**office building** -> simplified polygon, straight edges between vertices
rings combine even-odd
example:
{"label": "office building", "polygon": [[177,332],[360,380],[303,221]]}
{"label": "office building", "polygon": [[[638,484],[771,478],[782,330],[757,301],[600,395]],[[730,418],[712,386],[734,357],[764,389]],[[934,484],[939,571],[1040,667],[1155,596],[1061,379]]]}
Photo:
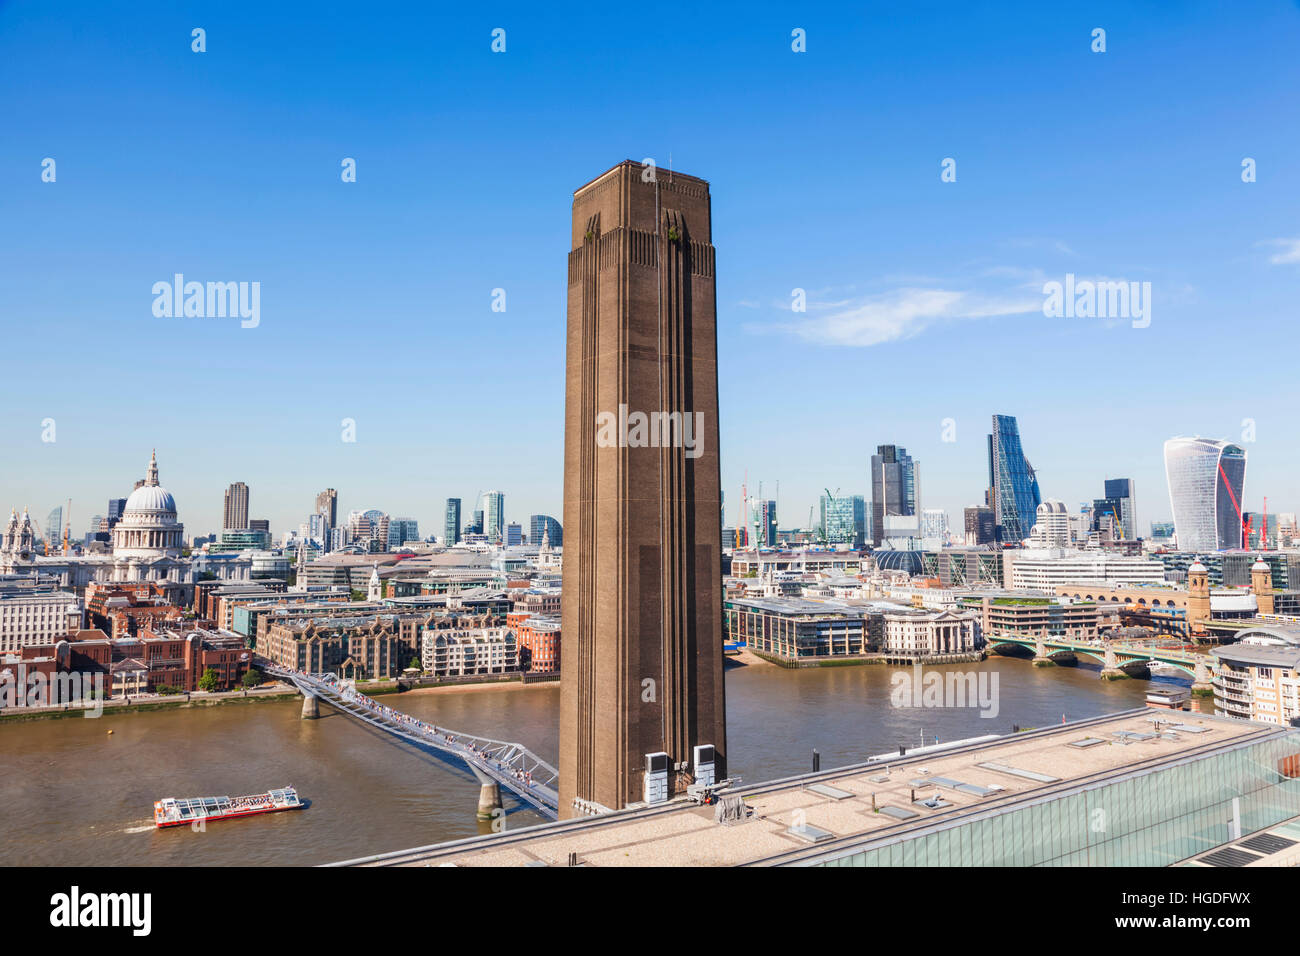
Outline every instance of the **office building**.
{"label": "office building", "polygon": [[1161,561],[1137,556],[1129,556],[1109,551],[1079,551],[1057,548],[1027,548],[1009,550],[1003,553],[1003,560],[1009,571],[1004,571],[1004,580],[1015,590],[1052,590],[1056,585],[1073,584],[1113,585],[1136,584],[1163,584],[1165,580],[1165,566]]}
{"label": "office building", "polygon": [[494,543],[501,543],[505,530],[504,507],[504,494],[497,491],[487,491],[484,496],[486,509],[486,525],[482,531]]}
{"label": "office building", "polygon": [[753,498],[752,503],[751,524],[755,529],[755,546],[770,547],[777,547],[777,523],[776,504],[775,500]]}
{"label": "office building", "polygon": [[[727,776],[721,619],[720,495],[715,271],[708,182],[674,171],[648,181],[640,165],[627,160],[574,192],[568,273],[564,525],[569,534],[565,550],[559,781],[561,818],[643,800],[648,755],[665,754],[668,794],[682,793],[690,778],[695,745],[713,745],[717,778]],[[631,421],[633,414],[661,426],[612,435],[611,420]]]}
{"label": "office building", "polygon": [[1104,483],[1104,496],[1101,500],[1106,503],[1114,517],[1124,540],[1134,540],[1137,536],[1134,483],[1131,479],[1119,478],[1117,479],[1106,479]]}
{"label": "office building", "polygon": [[52,644],[65,639],[83,626],[84,610],[81,600],[74,593],[40,588],[22,589],[0,589],[0,653],[19,652],[23,647]]}
{"label": "office building", "polygon": [[552,548],[561,547],[563,542],[562,525],[554,518],[547,515],[533,515],[530,519],[530,531],[528,540],[529,544],[540,546],[545,542]]}
{"label": "office building", "polygon": [[995,527],[998,541],[1016,545],[1027,538],[1034,523],[1038,507],[1042,501],[1035,472],[1024,455],[1016,417],[1004,415],[994,415],[992,419],[993,431],[988,437],[989,485],[989,505],[994,511]]}
{"label": "office building", "polygon": [[244,482],[234,482],[226,490],[224,496],[223,519],[222,529],[249,529],[249,488]]}
{"label": "office building", "polygon": [[1036,511],[1035,523],[1030,534],[1030,542],[1032,546],[1042,548],[1068,548],[1071,543],[1070,517],[1064,503],[1057,499],[1049,499],[1039,505]]}
{"label": "office building", "polygon": [[880,547],[886,532],[885,516],[913,516],[919,513],[919,495],[916,464],[903,448],[892,445],[880,445],[870,461],[872,488],[871,494],[872,534],[872,547]]}
{"label": "office building", "polygon": [[975,546],[994,543],[996,539],[994,509],[982,506],[969,506],[964,509],[963,515],[964,521],[964,543],[968,546]]}
{"label": "office building", "polygon": [[45,527],[46,553],[53,553],[57,550],[61,549],[63,532],[63,506],[58,506],[48,514]]}
{"label": "office building", "polygon": [[329,528],[333,529],[338,526],[337,517],[337,502],[338,494],[335,489],[329,488],[316,495],[315,504],[315,513],[324,515]]}
{"label": "office building", "polygon": [[451,547],[461,540],[461,498],[447,498],[445,507],[444,528],[442,544],[447,547]]}
{"label": "office building", "polygon": [[387,550],[397,550],[408,542],[419,542],[420,538],[417,519],[409,517],[394,517],[389,520],[387,532]]}
{"label": "office building", "polygon": [[867,509],[865,496],[858,495],[836,496],[822,495],[820,499],[821,525],[826,545],[848,545],[854,549],[865,548],[867,539]]}
{"label": "office building", "polygon": [[1181,551],[1216,551],[1243,547],[1243,524],[1241,511],[1246,465],[1246,452],[1239,446],[1225,441],[1200,438],[1176,437],[1165,442],[1164,455],[1177,547]]}

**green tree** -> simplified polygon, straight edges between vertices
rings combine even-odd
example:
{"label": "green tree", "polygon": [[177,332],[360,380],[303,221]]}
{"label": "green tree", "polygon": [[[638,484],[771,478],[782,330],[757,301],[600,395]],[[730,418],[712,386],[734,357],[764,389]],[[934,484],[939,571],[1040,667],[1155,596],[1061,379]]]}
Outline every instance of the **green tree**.
{"label": "green tree", "polygon": [[198,683],[199,690],[211,692],[216,689],[218,681],[217,671],[210,667],[205,670]]}
{"label": "green tree", "polygon": [[242,683],[245,688],[252,688],[258,686],[264,681],[264,675],[258,668],[250,668],[244,675],[242,679]]}

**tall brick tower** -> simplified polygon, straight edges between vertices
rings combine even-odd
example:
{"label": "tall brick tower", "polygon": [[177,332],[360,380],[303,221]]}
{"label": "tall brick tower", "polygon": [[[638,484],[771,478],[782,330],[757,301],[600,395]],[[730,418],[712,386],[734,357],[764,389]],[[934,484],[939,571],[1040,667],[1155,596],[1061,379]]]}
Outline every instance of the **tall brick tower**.
{"label": "tall brick tower", "polygon": [[680,792],[690,780],[694,745],[716,747],[716,776],[725,776],[725,712],[721,631],[720,498],[715,281],[708,182],[625,160],[574,193],[568,277],[559,815],[573,816],[591,802],[614,810],[641,799],[646,754],[667,752],[669,793]]}

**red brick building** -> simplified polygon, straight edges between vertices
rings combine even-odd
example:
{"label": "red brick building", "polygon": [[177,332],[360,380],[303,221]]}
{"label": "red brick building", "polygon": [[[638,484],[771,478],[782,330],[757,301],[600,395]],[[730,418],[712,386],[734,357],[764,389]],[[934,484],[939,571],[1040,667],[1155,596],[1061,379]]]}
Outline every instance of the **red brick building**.
{"label": "red brick building", "polygon": [[558,617],[514,612],[507,616],[507,624],[516,634],[519,646],[520,666],[526,673],[560,673],[560,650],[561,622]]}

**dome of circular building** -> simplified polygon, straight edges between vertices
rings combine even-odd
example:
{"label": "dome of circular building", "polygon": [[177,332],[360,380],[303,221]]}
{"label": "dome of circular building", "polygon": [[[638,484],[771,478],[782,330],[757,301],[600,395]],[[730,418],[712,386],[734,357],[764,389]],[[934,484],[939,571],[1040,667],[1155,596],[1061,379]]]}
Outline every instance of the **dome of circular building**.
{"label": "dome of circular building", "polygon": [[177,509],[173,496],[161,486],[144,485],[134,490],[127,499],[123,514],[134,512],[155,512],[175,513]]}

